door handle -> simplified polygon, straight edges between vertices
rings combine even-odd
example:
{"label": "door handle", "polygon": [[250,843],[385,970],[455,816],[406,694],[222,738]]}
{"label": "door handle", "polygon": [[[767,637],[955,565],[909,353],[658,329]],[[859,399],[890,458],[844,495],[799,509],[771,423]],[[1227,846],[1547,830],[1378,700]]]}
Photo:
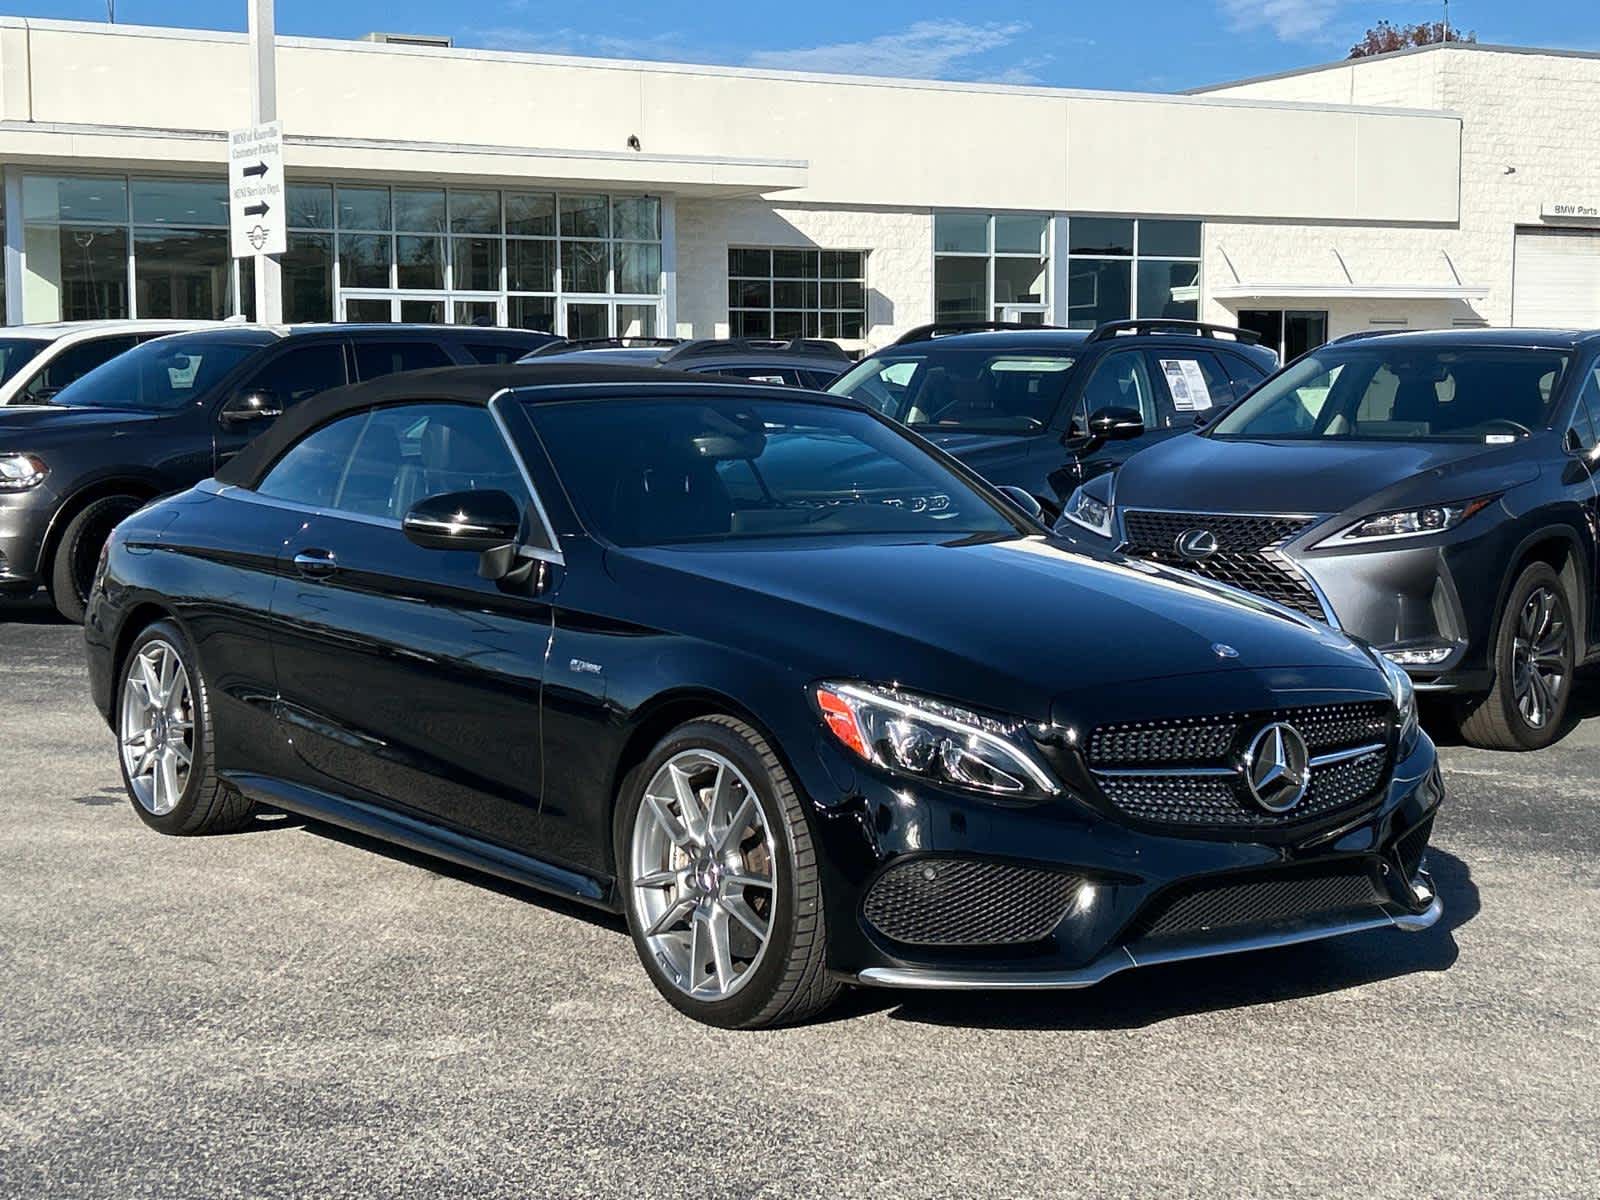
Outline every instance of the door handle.
{"label": "door handle", "polygon": [[328,576],[337,569],[337,561],[333,552],[323,549],[313,548],[294,554],[293,563],[301,575],[316,578]]}

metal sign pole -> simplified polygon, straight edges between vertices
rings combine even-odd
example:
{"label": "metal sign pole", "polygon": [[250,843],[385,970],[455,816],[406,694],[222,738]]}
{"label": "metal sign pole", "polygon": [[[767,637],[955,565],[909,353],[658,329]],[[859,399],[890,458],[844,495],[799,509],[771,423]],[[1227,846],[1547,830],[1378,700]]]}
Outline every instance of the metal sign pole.
{"label": "metal sign pole", "polygon": [[[251,72],[251,122],[255,127],[277,120],[274,0],[248,0],[248,25]],[[280,324],[283,318],[281,266],[277,257],[258,253],[254,259],[254,277],[256,321],[266,324]]]}

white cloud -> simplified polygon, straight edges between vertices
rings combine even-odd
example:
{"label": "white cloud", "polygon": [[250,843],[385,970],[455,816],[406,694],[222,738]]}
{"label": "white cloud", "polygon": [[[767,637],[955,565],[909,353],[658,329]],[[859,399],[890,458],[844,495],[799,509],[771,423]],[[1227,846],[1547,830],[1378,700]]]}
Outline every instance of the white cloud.
{"label": "white cloud", "polygon": [[[979,24],[946,19],[915,22],[903,31],[854,42],[831,43],[807,48],[756,51],[745,60],[751,67],[829,73],[939,78],[971,74],[970,59],[1012,45],[1029,27],[1023,23]],[[1026,82],[1034,78],[1028,63],[998,70],[1011,81]]]}
{"label": "white cloud", "polygon": [[1220,0],[1221,7],[1235,29],[1270,28],[1281,40],[1296,40],[1314,38],[1324,34],[1341,0]]}

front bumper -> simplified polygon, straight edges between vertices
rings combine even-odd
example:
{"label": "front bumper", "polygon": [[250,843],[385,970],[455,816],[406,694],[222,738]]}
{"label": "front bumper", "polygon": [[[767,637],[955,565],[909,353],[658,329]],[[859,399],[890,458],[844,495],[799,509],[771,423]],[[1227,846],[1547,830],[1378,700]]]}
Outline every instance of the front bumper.
{"label": "front bumper", "polygon": [[[1421,861],[1444,790],[1432,743],[1422,735],[1374,800],[1361,802],[1349,817],[1301,838],[1200,837],[1135,828],[1066,797],[1035,805],[1009,807],[954,793],[896,785],[834,757],[822,768],[823,789],[848,781],[851,794],[817,810],[828,911],[830,971],[867,985],[930,988],[1085,988],[1130,968],[1285,945],[1377,929],[1420,931],[1437,922],[1443,910]],[[927,917],[931,906],[912,891],[906,921],[885,920],[880,883],[926,863],[932,880],[951,864],[990,871],[968,894],[942,893],[963,931],[976,924],[1009,930],[1010,941],[935,944],[915,933],[910,941],[898,935]],[[1053,915],[1027,933],[1041,905],[1013,889],[1000,872],[1033,873],[1075,890]],[[1155,915],[1178,910],[1188,895],[1225,897],[1217,918],[1168,922]],[[1327,904],[1306,904],[1329,880],[1337,883]],[[1232,897],[1251,897],[1229,916]]]}
{"label": "front bumper", "polygon": [[47,480],[44,485],[19,493],[0,493],[0,594],[29,593],[43,582],[39,573],[41,553],[49,523],[58,501]]}

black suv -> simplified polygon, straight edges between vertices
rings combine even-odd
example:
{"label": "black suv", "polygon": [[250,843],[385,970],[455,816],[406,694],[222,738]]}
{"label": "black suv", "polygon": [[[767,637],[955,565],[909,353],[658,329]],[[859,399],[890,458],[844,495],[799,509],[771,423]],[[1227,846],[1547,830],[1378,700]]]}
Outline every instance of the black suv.
{"label": "black suv", "polygon": [[0,409],[0,594],[26,594],[45,584],[62,615],[80,621],[101,547],[114,525],[151,499],[206,478],[287,408],[328,388],[403,371],[451,365],[507,362],[555,338],[544,333],[468,327],[335,325],[282,328],[240,325],[178,334],[144,343],[89,373],[53,397],[49,407]]}
{"label": "black suv", "polygon": [[913,329],[833,383],[829,391],[850,397],[914,429],[997,484],[1023,488],[1053,515],[1082,480],[1112,469],[1138,450],[1186,430],[1247,392],[1275,369],[1277,356],[1248,331],[1184,320],[1127,320],[1080,331],[999,322],[925,326]]}
{"label": "black suv", "polygon": [[1126,552],[1244,588],[1363,638],[1411,673],[1420,689],[1450,696],[1466,740],[1488,748],[1527,749],[1546,745],[1562,733],[1574,668],[1600,654],[1600,612],[1594,602],[1600,454],[1600,334],[1512,329],[1357,335],[1306,353],[1200,432],[1169,441],[1130,460],[1114,477],[1091,480],[1070,501],[1059,529],[1084,548]]}
{"label": "black suv", "polygon": [[595,365],[657,366],[697,374],[712,374],[759,383],[822,390],[853,365],[853,359],[834,342],[817,339],[771,340],[742,338],[685,340],[664,338],[605,338],[552,343],[535,351],[522,361],[532,362],[585,362]]}

